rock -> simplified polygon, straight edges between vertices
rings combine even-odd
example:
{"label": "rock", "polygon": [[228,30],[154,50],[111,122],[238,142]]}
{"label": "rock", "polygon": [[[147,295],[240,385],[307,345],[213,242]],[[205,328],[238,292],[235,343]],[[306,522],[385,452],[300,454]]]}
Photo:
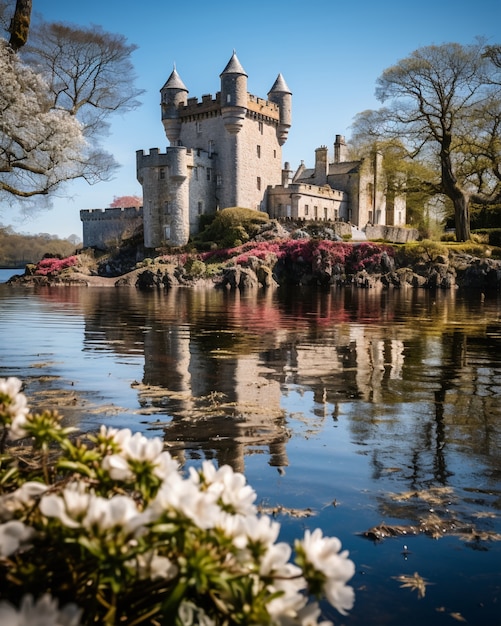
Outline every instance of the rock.
{"label": "rock", "polygon": [[270,267],[263,265],[261,265],[257,270],[256,274],[259,284],[266,288],[271,287],[276,285],[276,281],[274,280],[272,271]]}

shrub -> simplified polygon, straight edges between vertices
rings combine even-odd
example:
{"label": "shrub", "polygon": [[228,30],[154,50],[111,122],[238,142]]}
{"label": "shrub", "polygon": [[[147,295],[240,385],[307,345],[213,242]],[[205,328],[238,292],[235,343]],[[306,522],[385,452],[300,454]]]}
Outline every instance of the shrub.
{"label": "shrub", "polygon": [[74,255],[66,258],[52,257],[45,258],[39,261],[36,265],[35,274],[38,275],[49,275],[56,274],[65,269],[76,265],[79,261],[79,257]]}
{"label": "shrub", "polygon": [[224,209],[218,212],[210,223],[193,240],[196,245],[209,241],[217,243],[219,247],[226,248],[234,245],[237,240],[245,242],[257,234],[262,224],[269,222],[269,216],[265,213],[260,212],[256,210],[237,207]]}

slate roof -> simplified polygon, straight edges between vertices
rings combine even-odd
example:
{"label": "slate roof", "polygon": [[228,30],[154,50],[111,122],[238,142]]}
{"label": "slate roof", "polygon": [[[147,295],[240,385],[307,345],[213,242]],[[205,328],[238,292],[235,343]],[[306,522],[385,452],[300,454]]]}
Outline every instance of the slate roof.
{"label": "slate roof", "polygon": [[224,74],[240,74],[247,75],[236,55],[236,51],[233,51],[232,57],[221,74],[220,77]]}
{"label": "slate roof", "polygon": [[180,89],[188,92],[188,90],[181,79],[175,68],[174,68],[162,89]]}
{"label": "slate roof", "polygon": [[277,92],[282,93],[286,93],[291,94],[292,92],[290,90],[281,73],[280,73],[272,87],[268,93]]}

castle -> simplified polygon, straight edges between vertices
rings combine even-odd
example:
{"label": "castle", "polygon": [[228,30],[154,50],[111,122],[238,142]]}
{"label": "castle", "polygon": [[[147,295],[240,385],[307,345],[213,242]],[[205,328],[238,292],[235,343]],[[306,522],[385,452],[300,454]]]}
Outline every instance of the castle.
{"label": "castle", "polygon": [[[361,227],[369,223],[388,225],[405,225],[405,196],[387,194],[381,155],[358,161],[345,161],[347,149],[343,137],[337,134],[334,146],[334,162],[329,163],[327,147],[323,146],[316,150],[315,167],[307,170],[302,162],[294,174],[287,162],[282,169],[282,146],[286,142],[292,119],[292,93],[280,73],[264,100],[247,92],[247,75],[234,52],[220,76],[220,91],[213,96],[204,94],[200,102],[197,98],[188,98],[188,90],[175,68],[161,90],[161,118],[170,145],[164,153],[155,148],[146,153],[142,149],[136,153],[137,178],[143,189],[143,208],[144,244],[148,249],[164,245],[183,246],[198,231],[200,216],[226,208],[239,206],[265,212],[277,219],[345,221]],[[106,246],[107,218],[113,221],[114,234],[119,220],[106,211],[82,210],[81,217],[83,224],[84,246]],[[127,217],[123,214],[124,229]]]}

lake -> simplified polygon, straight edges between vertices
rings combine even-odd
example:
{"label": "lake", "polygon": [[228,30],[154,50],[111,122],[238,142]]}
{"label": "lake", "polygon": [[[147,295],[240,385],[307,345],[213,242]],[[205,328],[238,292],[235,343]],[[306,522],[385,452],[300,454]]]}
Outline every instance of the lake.
{"label": "lake", "polygon": [[[355,289],[250,291],[245,293],[181,288],[166,292],[143,292],[127,288],[21,288],[0,284],[0,376],[17,376],[24,380],[31,408],[58,408],[68,422],[88,432],[103,423],[162,437],[171,453],[187,467],[209,458],[245,473],[263,508],[274,513],[282,525],[282,539],[289,541],[320,525],[326,534],[338,536],[356,564],[354,609],[345,617],[328,611],[326,616],[338,625],[422,626],[461,623],[483,626],[501,626],[501,296],[408,290],[383,291]],[[397,578],[417,574],[427,582],[423,598]]]}

